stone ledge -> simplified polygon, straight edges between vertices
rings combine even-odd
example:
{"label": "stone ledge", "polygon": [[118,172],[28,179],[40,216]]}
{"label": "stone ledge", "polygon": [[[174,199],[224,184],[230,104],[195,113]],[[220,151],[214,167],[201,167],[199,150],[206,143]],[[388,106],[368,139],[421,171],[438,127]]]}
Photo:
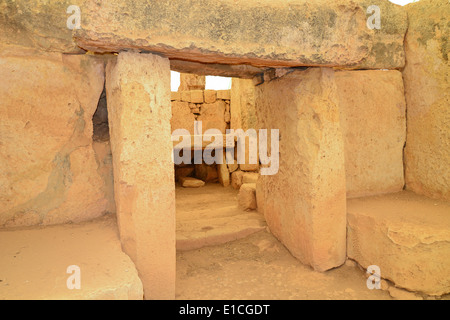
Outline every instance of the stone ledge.
{"label": "stone ledge", "polygon": [[378,265],[381,270],[381,277],[392,281],[397,286],[411,291],[420,292],[430,295],[442,295],[450,292],[450,269],[448,263],[450,252],[450,203],[431,199],[420,196],[408,191],[387,195],[347,200],[348,224],[347,243],[348,257],[355,260],[366,269],[370,265]]}

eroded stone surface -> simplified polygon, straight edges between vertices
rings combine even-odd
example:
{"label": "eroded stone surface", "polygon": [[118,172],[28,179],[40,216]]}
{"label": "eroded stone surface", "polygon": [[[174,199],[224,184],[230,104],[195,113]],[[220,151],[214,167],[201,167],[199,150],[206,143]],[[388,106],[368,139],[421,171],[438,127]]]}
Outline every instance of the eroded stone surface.
{"label": "eroded stone surface", "polygon": [[404,186],[403,150],[406,137],[406,110],[402,74],[398,71],[348,71],[336,72],[335,76],[339,98],[340,121],[345,145],[347,197],[352,197],[395,192],[401,191]]}
{"label": "eroded stone surface", "polygon": [[450,200],[450,114],[449,101],[450,83],[449,79],[450,69],[448,58],[448,36],[450,32],[450,28],[447,21],[450,14],[450,5],[446,1],[426,0],[406,6],[410,23],[406,39],[406,47],[407,63],[403,72],[407,106],[407,141],[405,151],[405,176],[407,188],[413,191],[433,198]]}
{"label": "eroded stone surface", "polygon": [[104,72],[103,61],[87,56],[30,53],[14,47],[0,53],[0,168],[0,226],[10,227],[85,221],[99,216],[108,211],[114,211],[111,185],[106,181],[111,169],[104,171],[107,152],[100,143],[94,151],[93,140],[93,125],[92,120],[103,88]]}
{"label": "eroded stone surface", "polygon": [[271,232],[302,262],[311,266],[317,270],[323,271],[344,264],[346,256],[346,197],[344,155],[344,145],[340,128],[338,101],[334,76],[334,71],[330,69],[313,68],[305,71],[297,71],[278,79],[257,87],[256,102],[257,118],[261,128],[280,129],[280,151],[279,170],[277,174],[264,177],[262,187],[264,191],[264,206],[263,211]]}
{"label": "eroded stone surface", "polygon": [[397,286],[408,290],[421,292],[431,295],[441,295],[450,292],[450,270],[447,259],[450,255],[450,206],[448,202],[430,199],[415,194],[409,191],[399,193],[365,198],[352,199],[348,201],[348,256],[356,261],[365,268],[371,265],[379,265],[381,272],[381,277],[392,281]]}
{"label": "eroded stone surface", "polygon": [[120,53],[116,59],[108,64],[106,77],[112,152],[113,156],[115,196],[121,241],[124,251],[134,260],[143,284],[146,299],[173,299],[175,290],[175,196],[174,167],[172,159],[173,144],[171,138],[170,64],[169,60],[152,54]]}

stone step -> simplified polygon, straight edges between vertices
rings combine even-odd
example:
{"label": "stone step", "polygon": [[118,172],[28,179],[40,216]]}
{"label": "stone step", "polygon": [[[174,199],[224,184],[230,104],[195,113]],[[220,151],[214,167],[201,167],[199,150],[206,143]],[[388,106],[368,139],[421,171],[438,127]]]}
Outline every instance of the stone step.
{"label": "stone step", "polygon": [[[24,299],[37,300],[89,300],[93,299],[122,300],[130,299],[137,300],[144,298],[142,284],[135,267],[131,260],[121,249],[115,216],[109,215],[94,221],[76,225],[72,224],[16,230],[0,231],[0,296],[0,300]],[[78,266],[80,271],[80,289],[69,289],[66,282],[75,273],[67,273],[68,267],[73,265]]]}

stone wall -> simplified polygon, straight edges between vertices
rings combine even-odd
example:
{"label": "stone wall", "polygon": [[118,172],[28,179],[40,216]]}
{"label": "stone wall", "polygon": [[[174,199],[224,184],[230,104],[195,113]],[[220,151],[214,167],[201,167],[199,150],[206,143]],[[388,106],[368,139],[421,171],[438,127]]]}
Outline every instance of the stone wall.
{"label": "stone wall", "polygon": [[0,58],[0,165],[0,227],[14,227],[41,224],[45,225],[89,220],[115,210],[111,178],[111,154],[108,142],[93,142],[93,119],[104,85],[104,61],[91,56],[81,55],[65,55],[58,53],[43,53],[30,48],[8,46],[1,49]]}
{"label": "stone wall", "polygon": [[410,24],[405,41],[407,63],[403,72],[407,106],[407,139],[405,152],[406,182],[406,187],[414,192],[438,199],[450,200],[450,117],[449,98],[450,86],[449,81],[450,67],[448,59],[448,36],[450,32],[448,21],[450,14],[450,5],[447,1],[431,0],[421,0],[420,2],[411,4],[405,7],[408,13]]}

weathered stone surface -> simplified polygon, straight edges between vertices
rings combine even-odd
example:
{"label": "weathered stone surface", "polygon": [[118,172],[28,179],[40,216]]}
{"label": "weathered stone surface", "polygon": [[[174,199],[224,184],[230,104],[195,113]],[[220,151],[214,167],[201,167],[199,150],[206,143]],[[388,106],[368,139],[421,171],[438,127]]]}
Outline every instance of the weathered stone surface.
{"label": "weathered stone surface", "polygon": [[202,104],[201,115],[196,120],[202,122],[202,132],[204,133],[210,129],[215,129],[220,130],[224,135],[226,132],[226,123],[224,117],[226,105],[224,101],[219,100],[212,104]]}
{"label": "weathered stone surface", "polygon": [[207,77],[194,74],[186,73],[181,73],[180,76],[180,86],[178,90],[181,91],[200,90],[204,90],[205,88],[206,82],[206,78]]}
{"label": "weathered stone surface", "polygon": [[350,71],[336,72],[335,77],[339,95],[340,122],[345,144],[345,154],[347,197],[364,196],[376,194],[397,192],[402,190],[404,186],[403,152],[406,136],[406,110],[402,74],[398,71]]}
{"label": "weathered stone surface", "polygon": [[242,185],[243,181],[244,172],[242,171],[236,171],[231,174],[231,184],[233,188],[239,190]]}
{"label": "weathered stone surface", "polygon": [[195,167],[195,177],[199,178],[205,182],[216,182],[218,179],[217,165],[208,165],[204,163],[200,164],[196,164]]}
{"label": "weathered stone surface", "polygon": [[[0,267],[2,274],[0,285],[0,299],[16,300],[143,300],[143,288],[134,264],[131,260],[121,249],[116,220],[114,215],[107,215],[98,219],[80,224],[68,224],[38,228],[28,228],[23,230],[7,231],[0,231]],[[80,267],[81,277],[81,288],[76,290],[69,290],[66,285],[70,274],[65,273],[68,267],[75,264]]]}
{"label": "weathered stone surface", "polygon": [[406,39],[406,47],[407,63],[403,72],[407,106],[407,141],[405,151],[405,176],[407,188],[416,192],[433,198],[450,200],[450,114],[449,101],[450,83],[449,79],[450,69],[448,58],[448,37],[450,30],[448,19],[450,12],[450,6],[446,1],[430,0],[425,0],[407,6],[406,9],[408,13],[410,24]]}
{"label": "weathered stone surface", "polygon": [[238,201],[240,207],[245,210],[253,210],[257,208],[256,195],[256,184],[254,183],[243,183],[239,190]]}
{"label": "weathered stone surface", "polygon": [[205,182],[199,179],[198,179],[191,177],[182,177],[181,179],[180,177],[181,186],[185,188],[197,188],[205,186]]}
{"label": "weathered stone surface", "polygon": [[[253,1],[239,2],[238,7],[234,2],[225,0],[207,0],[196,3],[177,0],[168,2],[152,1],[133,3],[114,0],[100,2],[90,0],[83,8],[83,18],[82,29],[75,31],[75,38],[78,45],[82,48],[98,52],[116,52],[129,47],[163,54],[171,59],[220,64],[246,64],[269,67],[310,65],[315,66],[339,66],[373,68],[398,68],[404,65],[403,40],[407,25],[406,15],[402,8],[384,0],[347,2],[343,0],[314,2],[303,0],[287,3],[283,1]],[[382,11],[382,28],[378,30],[371,30],[365,25],[369,16],[366,12],[369,5],[379,5]],[[188,18],[180,18],[180,12],[189,12]]]}
{"label": "weathered stone surface", "polygon": [[218,90],[217,93],[217,99],[228,100],[230,100],[231,96],[231,90]]}
{"label": "weathered stone surface", "polygon": [[120,53],[116,59],[108,64],[106,78],[112,151],[113,157],[115,196],[122,247],[135,263],[144,287],[145,299],[174,299],[175,292],[175,190],[170,121],[172,115],[170,97],[170,67],[168,59],[150,54]]}
{"label": "weathered stone surface", "polygon": [[243,176],[243,182],[244,184],[249,183],[257,183],[259,176],[259,174],[258,173],[250,172],[245,172]]}
{"label": "weathered stone surface", "polygon": [[224,152],[223,157],[223,159],[222,164],[217,164],[218,181],[223,185],[221,186],[227,187],[229,186],[231,182],[230,177],[230,173],[228,169],[228,167],[226,163],[226,157]]}
{"label": "weathered stone surface", "polygon": [[263,128],[280,130],[280,153],[279,170],[277,174],[264,176],[264,214],[271,232],[302,262],[312,266],[315,270],[324,271],[343,264],[346,258],[346,198],[344,152],[344,145],[340,126],[338,100],[333,69],[312,68],[305,71],[297,71],[283,77],[257,87],[256,96],[256,107],[259,126]]}
{"label": "weathered stone surface", "polygon": [[392,287],[388,288],[388,289],[390,296],[397,300],[423,300],[423,298],[418,296],[415,294],[411,292],[394,287]]}
{"label": "weathered stone surface", "polygon": [[214,103],[217,99],[217,92],[214,90],[205,90],[204,93],[204,99],[205,103],[209,104]]}
{"label": "weathered stone surface", "polygon": [[195,115],[192,113],[188,102],[180,101],[172,101],[171,105],[172,107],[171,129],[173,133],[176,129],[184,129],[188,130],[191,135],[194,135],[195,131],[194,129]]}
{"label": "weathered stone surface", "polygon": [[365,198],[352,199],[348,200],[348,256],[356,261],[365,268],[371,265],[378,265],[381,270],[381,277],[394,282],[396,286],[412,291],[421,292],[431,295],[441,295],[450,292],[450,269],[448,263],[450,251],[450,203],[438,200],[434,200],[417,195],[409,191],[405,191],[398,193]]}
{"label": "weathered stone surface", "polygon": [[181,72],[181,73],[188,72],[194,73],[198,75],[211,75],[227,77],[236,77],[250,79],[264,72],[265,68],[258,68],[253,66],[247,65],[238,65],[216,64],[207,64],[188,61],[180,60],[175,60],[173,59],[170,61],[171,65],[171,70]]}
{"label": "weathered stone surface", "polygon": [[74,5],[81,7],[85,7],[86,0],[67,0],[57,1],[37,0],[30,4],[30,2],[25,0],[18,0],[14,1],[6,0],[0,0],[0,35],[0,43],[4,44],[20,46],[39,49],[39,51],[80,53],[84,52],[74,43],[72,35],[72,30],[67,29],[67,20],[72,15],[66,13],[69,6]]}
{"label": "weathered stone surface", "polygon": [[0,227],[6,226],[10,227],[85,221],[98,217],[108,211],[113,210],[111,186],[106,186],[107,172],[103,172],[104,155],[97,155],[93,146],[93,125],[92,120],[103,88],[104,74],[103,61],[87,56],[52,54],[39,54],[13,48],[0,52],[0,166]]}
{"label": "weathered stone surface", "polygon": [[191,103],[200,104],[204,103],[204,91],[202,90],[191,90],[191,94],[190,101]]}
{"label": "weathered stone surface", "polygon": [[171,92],[171,101],[181,101],[181,93],[179,92]]}
{"label": "weathered stone surface", "polygon": [[192,166],[188,166],[186,167],[177,167],[175,170],[175,181],[180,181],[181,178],[184,178],[190,176],[194,171],[194,167]]}
{"label": "weathered stone surface", "polygon": [[230,129],[241,129],[245,130],[252,129],[256,129],[257,123],[255,105],[255,87],[252,80],[248,79],[244,79],[232,78],[231,101],[231,105],[230,109],[231,113]]}

